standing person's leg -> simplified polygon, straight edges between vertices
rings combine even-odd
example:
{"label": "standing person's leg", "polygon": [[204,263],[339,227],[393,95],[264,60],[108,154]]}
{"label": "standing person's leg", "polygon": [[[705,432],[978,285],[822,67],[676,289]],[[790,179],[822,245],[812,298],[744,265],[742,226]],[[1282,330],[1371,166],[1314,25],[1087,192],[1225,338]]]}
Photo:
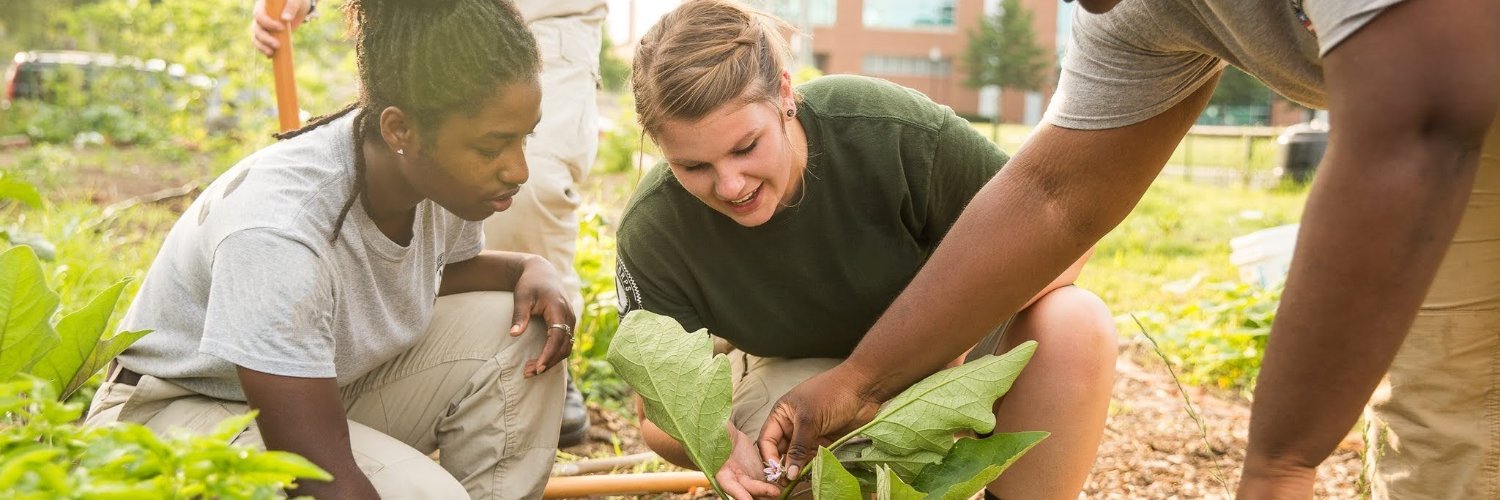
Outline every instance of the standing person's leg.
{"label": "standing person's leg", "polygon": [[529,379],[522,376],[525,361],[540,354],[545,339],[544,324],[534,320],[519,338],[508,335],[513,296],[504,292],[475,292],[438,298],[427,334],[416,346],[342,389],[348,418],[398,439],[425,454],[440,450],[439,463],[476,499],[539,498],[554,463],[563,394],[563,370],[555,368]]}
{"label": "standing person's leg", "polygon": [[1389,391],[1378,390],[1367,413],[1367,474],[1374,498],[1417,498],[1440,499],[1500,498],[1500,121],[1491,126],[1483,151],[1474,187],[1460,226],[1404,344],[1392,363],[1387,379]]}
{"label": "standing person's leg", "polygon": [[[601,10],[593,13],[535,19],[529,25],[536,38],[543,65],[541,76],[542,118],[525,148],[530,177],[509,210],[495,214],[485,222],[486,246],[491,249],[526,252],[543,256],[561,272],[576,311],[581,309],[580,279],[573,265],[579,223],[576,212],[581,200],[575,184],[582,181],[594,162],[598,143],[596,96],[601,24],[604,14]],[[581,395],[569,380],[561,445],[568,446],[583,441],[589,424]]]}

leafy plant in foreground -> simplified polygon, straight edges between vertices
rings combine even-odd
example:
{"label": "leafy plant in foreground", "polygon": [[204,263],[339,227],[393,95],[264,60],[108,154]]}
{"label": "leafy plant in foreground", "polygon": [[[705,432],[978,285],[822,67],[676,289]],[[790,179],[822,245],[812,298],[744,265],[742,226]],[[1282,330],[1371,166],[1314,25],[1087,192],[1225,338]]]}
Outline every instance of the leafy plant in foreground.
{"label": "leafy plant in foreground", "polygon": [[[868,493],[883,499],[964,499],[981,489],[1048,434],[1044,432],[1002,433],[983,438],[953,438],[965,434],[984,435],[994,430],[993,402],[1006,392],[1034,352],[1035,342],[1027,342],[1003,356],[987,356],[930,376],[887,402],[870,422],[822,449],[809,466],[814,498],[827,499],[859,498]],[[624,318],[606,358],[643,399],[647,418],[683,444],[690,458],[709,479],[716,492],[724,496],[713,476],[729,457],[731,442],[725,430],[731,407],[731,387],[727,357],[713,354],[710,337],[702,330],[689,334],[670,318],[645,311],[633,311]],[[797,484],[786,486],[784,496]]]}
{"label": "leafy plant in foreground", "polygon": [[50,382],[24,375],[0,385],[0,471],[0,491],[6,492],[6,497],[27,499],[80,498],[88,499],[185,498],[271,499],[284,497],[283,490],[299,478],[330,480],[330,475],[302,457],[286,452],[257,450],[230,443],[253,419],[254,413],[230,418],[221,423],[216,431],[206,436],[177,436],[163,439],[137,423],[86,428],[76,423],[83,409],[80,404],[59,402]]}
{"label": "leafy plant in foreground", "polygon": [[145,427],[131,422],[90,428],[77,424],[84,405],[66,402],[68,394],[77,389],[112,358],[147,331],[125,332],[101,338],[126,282],[120,282],[102,292],[82,308],[53,321],[61,299],[48,286],[32,248],[18,245],[0,254],[0,490],[6,498],[37,499],[68,498],[102,499],[169,498],[277,498],[298,478],[329,480],[330,475],[300,456],[283,452],[258,450],[230,444],[254,419],[253,413],[227,419],[210,435],[161,438]]}
{"label": "leafy plant in foreground", "polygon": [[103,334],[117,302],[128,280],[121,281],[103,291],[82,308],[52,322],[60,301],[57,293],[48,287],[36,254],[27,246],[16,246],[0,254],[0,381],[10,380],[18,373],[27,373],[40,377],[52,385],[53,393],[65,399],[80,387],[116,355],[149,331],[120,332],[105,339]]}

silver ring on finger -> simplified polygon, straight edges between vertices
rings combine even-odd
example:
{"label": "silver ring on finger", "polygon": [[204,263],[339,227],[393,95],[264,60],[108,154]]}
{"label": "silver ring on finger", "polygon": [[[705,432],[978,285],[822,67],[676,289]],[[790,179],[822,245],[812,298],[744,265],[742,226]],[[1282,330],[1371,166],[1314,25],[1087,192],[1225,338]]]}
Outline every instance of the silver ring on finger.
{"label": "silver ring on finger", "polygon": [[571,337],[573,333],[573,329],[570,325],[559,323],[549,325],[549,329],[559,329]]}

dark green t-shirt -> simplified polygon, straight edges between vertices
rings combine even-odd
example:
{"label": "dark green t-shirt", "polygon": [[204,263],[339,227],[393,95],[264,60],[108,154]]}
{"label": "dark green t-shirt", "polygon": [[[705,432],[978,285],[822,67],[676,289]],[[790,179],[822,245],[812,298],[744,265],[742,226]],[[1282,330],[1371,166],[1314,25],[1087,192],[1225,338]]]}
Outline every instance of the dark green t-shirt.
{"label": "dark green t-shirt", "polygon": [[675,318],[689,331],[705,328],[750,354],[766,357],[846,357],[919,269],[975,193],[1009,158],[951,111],[915,91],[882,80],[852,76],[828,76],[800,86],[799,120],[806,132],[810,154],[801,198],[758,227],[746,228],[698,201],[677,182],[665,164],[648,172],[626,210],[618,234],[617,289],[624,312],[642,308]]}

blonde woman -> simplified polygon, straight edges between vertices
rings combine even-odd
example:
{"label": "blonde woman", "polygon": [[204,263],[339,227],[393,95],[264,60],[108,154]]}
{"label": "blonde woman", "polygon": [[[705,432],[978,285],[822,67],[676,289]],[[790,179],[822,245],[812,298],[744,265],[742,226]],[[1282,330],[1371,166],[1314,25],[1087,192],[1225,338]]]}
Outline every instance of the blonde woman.
{"label": "blonde woman", "polygon": [[[665,167],[648,172],[625,213],[619,233],[619,281],[623,310],[644,309],[673,317],[689,330],[705,328],[732,344],[734,457],[718,475],[727,492],[737,498],[777,495],[778,485],[766,482],[755,440],[775,401],[798,384],[841,363],[926,260],[972,196],[1009,158],[949,109],[916,92],[885,81],[855,76],[828,76],[793,88],[781,25],[768,16],[726,0],[684,2],[648,32],[637,50],[632,77],[639,121],[665,157]],[[1072,285],[1082,259],[973,350],[972,355],[1004,352],[1023,341],[1038,340],[1039,350],[1008,396],[996,405],[997,431],[1046,430],[1053,434],[989,488],[1005,498],[1077,498],[1101,438],[1112,382],[1117,343],[1109,312],[1098,296]],[[652,448],[676,464],[690,465],[677,442],[646,421],[642,432]]]}

